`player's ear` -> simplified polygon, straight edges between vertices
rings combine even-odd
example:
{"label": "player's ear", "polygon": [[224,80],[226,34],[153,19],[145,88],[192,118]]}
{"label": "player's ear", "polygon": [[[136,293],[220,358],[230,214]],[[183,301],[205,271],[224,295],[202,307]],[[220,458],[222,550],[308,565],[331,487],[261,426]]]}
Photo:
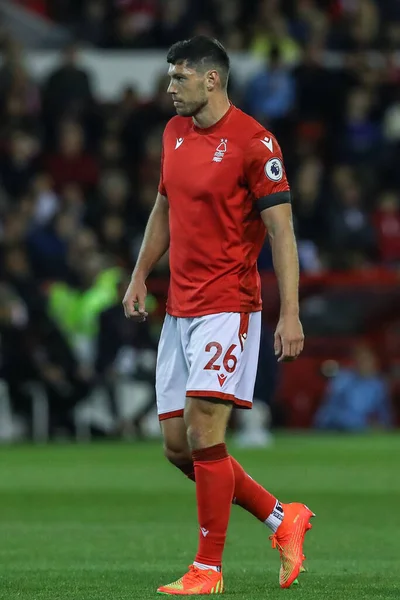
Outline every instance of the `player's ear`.
{"label": "player's ear", "polygon": [[206,74],[206,83],[207,89],[208,91],[212,91],[216,86],[217,82],[219,78],[217,71],[214,70],[210,71]]}

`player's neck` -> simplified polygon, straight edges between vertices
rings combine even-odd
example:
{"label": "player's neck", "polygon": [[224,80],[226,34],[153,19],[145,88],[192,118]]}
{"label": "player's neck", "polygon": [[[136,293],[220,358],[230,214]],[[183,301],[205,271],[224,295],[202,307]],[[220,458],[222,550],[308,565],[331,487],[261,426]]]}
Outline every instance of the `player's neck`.
{"label": "player's neck", "polygon": [[228,98],[224,93],[220,98],[216,99],[212,102],[209,102],[205,108],[196,115],[193,119],[195,125],[200,128],[207,128],[211,127],[221,119],[222,119],[229,109],[231,105]]}

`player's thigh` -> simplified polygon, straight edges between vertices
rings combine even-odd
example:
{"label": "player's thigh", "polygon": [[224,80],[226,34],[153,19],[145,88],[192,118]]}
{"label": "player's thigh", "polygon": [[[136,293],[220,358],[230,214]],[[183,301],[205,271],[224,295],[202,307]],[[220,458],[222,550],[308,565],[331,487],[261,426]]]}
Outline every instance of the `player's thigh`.
{"label": "player's thigh", "polygon": [[189,376],[187,386],[187,397],[212,398],[232,403],[238,406],[250,408],[252,403],[259,351],[261,324],[261,313],[220,313],[194,319],[189,331],[189,343],[186,351],[189,364]]}
{"label": "player's thigh", "polygon": [[192,459],[187,439],[187,428],[183,416],[181,417],[174,417],[161,421],[161,427],[164,443],[164,454],[169,461],[177,465],[186,463],[191,461]]}
{"label": "player's thigh", "polygon": [[188,376],[188,367],[184,351],[184,343],[183,339],[185,322],[169,315],[166,315],[160,337],[158,349],[156,371],[156,388],[157,408],[160,421],[178,416],[182,418],[185,404],[186,388]]}

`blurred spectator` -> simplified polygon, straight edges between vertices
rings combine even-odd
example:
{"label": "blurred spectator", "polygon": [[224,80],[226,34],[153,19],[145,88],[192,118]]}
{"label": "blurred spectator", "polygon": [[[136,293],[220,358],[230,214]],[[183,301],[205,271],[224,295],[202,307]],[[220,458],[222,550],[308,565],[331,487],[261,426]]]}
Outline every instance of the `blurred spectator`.
{"label": "blurred spectator", "polygon": [[0,283],[0,334],[2,351],[0,357],[0,374],[7,386],[12,408],[18,416],[31,418],[31,398],[26,388],[26,383],[37,376],[31,356],[31,347],[29,343],[28,326],[28,314],[25,306],[8,284]]}
{"label": "blurred spectator", "polygon": [[4,99],[10,91],[12,87],[15,70],[20,68],[22,60],[22,49],[18,42],[8,36],[4,36],[4,47],[2,55],[3,61],[0,70],[0,98],[3,103]]}
{"label": "blurred spectator", "polygon": [[304,160],[299,167],[293,185],[293,192],[294,196],[293,207],[295,218],[295,225],[297,237],[302,240],[307,240],[319,244],[326,238],[327,232],[327,216],[322,203],[323,187],[322,189],[323,166],[320,160],[313,156]]}
{"label": "blurred spectator", "polygon": [[342,154],[342,158],[354,164],[362,162],[366,163],[377,160],[377,148],[381,140],[381,133],[379,125],[372,117],[373,99],[370,92],[366,89],[358,88],[351,92],[349,96],[345,118],[345,124],[344,137],[342,142],[344,151]]}
{"label": "blurred spectator", "polygon": [[36,382],[41,385],[48,400],[50,429],[51,437],[59,427],[69,430],[72,434],[74,428],[71,410],[90,390],[90,382],[82,377],[65,341],[46,314],[44,298],[40,297],[30,272],[24,254],[16,250],[10,250],[6,258],[5,267],[13,283],[17,287],[24,299],[17,296],[11,288],[0,285],[0,333],[2,345],[2,353],[0,363],[0,375],[7,385],[13,411],[25,421],[28,437],[32,437],[32,415],[33,391],[32,384]]}
{"label": "blurred spectator", "polygon": [[322,268],[318,250],[326,248],[326,240],[329,233],[329,220],[324,201],[322,184],[323,168],[321,161],[314,157],[310,157],[301,164],[297,172],[293,187],[293,206],[295,230],[298,241],[298,247],[300,263],[303,271],[316,273]]}
{"label": "blurred spectator", "polygon": [[327,128],[331,121],[337,120],[343,110],[347,87],[346,78],[340,70],[336,72],[328,72],[323,63],[324,57],[323,46],[315,43],[308,43],[305,49],[303,60],[294,70],[294,75],[296,86],[296,106],[298,117],[301,122],[313,123],[318,122],[320,127]]}
{"label": "blurred spectator", "polygon": [[96,184],[98,179],[98,167],[95,157],[89,153],[85,147],[84,131],[78,123],[70,122],[64,122],[60,130],[58,148],[56,153],[53,153],[46,158],[45,165],[53,180],[57,190],[59,190],[67,184],[71,183],[75,183],[79,184],[87,190],[92,190]]}
{"label": "blurred spectator", "polygon": [[37,140],[25,132],[16,130],[11,136],[8,153],[0,159],[0,176],[2,185],[11,198],[17,199],[28,189],[33,180],[38,168],[37,160],[39,147]]}
{"label": "blurred spectator", "polygon": [[103,172],[98,188],[98,192],[97,201],[91,204],[88,208],[86,215],[86,221],[90,227],[98,230],[103,221],[104,217],[111,216],[119,217],[124,223],[124,234],[132,235],[143,230],[146,222],[146,216],[137,201],[137,198],[132,198],[130,182],[127,176],[123,171],[115,169],[110,169]]}
{"label": "blurred spectator", "polygon": [[[162,129],[174,114],[174,108],[172,103],[166,92],[169,84],[169,77],[163,73],[155,83],[155,90],[154,95],[150,102],[129,111],[121,133],[127,154],[130,157],[135,161],[141,161],[145,153],[144,145],[149,134],[157,128]],[[161,138],[159,138],[159,147],[161,150]]]}
{"label": "blurred spectator", "polygon": [[296,40],[304,44],[309,43],[314,44],[322,44],[326,42],[329,29],[329,13],[324,12],[321,6],[317,5],[321,3],[306,0],[294,3],[290,3],[293,7],[290,23],[290,30]]}
{"label": "blurred spectator", "polygon": [[21,204],[11,210],[8,210],[2,221],[1,240],[2,248],[5,249],[14,245],[23,245],[26,239],[28,231],[28,220],[21,209]]}
{"label": "blurred spectator", "polygon": [[99,228],[99,236],[102,249],[113,261],[116,264],[120,264],[125,267],[129,267],[131,263],[130,256],[130,244],[127,235],[125,222],[121,216],[112,213],[104,215]]}
{"label": "blurred spectator", "polygon": [[391,144],[400,144],[400,94],[398,100],[389,106],[386,111],[384,116],[383,123],[383,128],[384,138]]}
{"label": "blurred spectator", "polygon": [[194,24],[195,12],[190,10],[188,3],[183,0],[165,0],[161,5],[161,13],[159,23],[157,29],[157,36],[158,44],[162,47],[167,48],[180,39],[185,39],[188,30],[191,30]]}
{"label": "blurred spectator", "polygon": [[60,207],[60,201],[58,197],[54,192],[51,178],[46,172],[40,173],[39,171],[33,181],[32,185],[35,201],[33,220],[36,225],[45,225],[50,221],[51,221],[58,211]]}
{"label": "blurred spectator", "polygon": [[389,265],[400,264],[400,205],[398,192],[390,191],[386,191],[380,196],[377,209],[374,214],[373,219],[377,234],[378,246],[381,260]]}
{"label": "blurred spectator", "polygon": [[[154,409],[155,393],[150,394],[148,401],[134,418],[133,422],[121,418],[116,399],[118,392],[118,385],[121,381],[146,381],[154,390],[154,368],[156,357],[156,336],[152,335],[151,329],[148,321],[141,323],[126,319],[121,309],[121,305],[129,280],[127,273],[122,273],[117,288],[117,298],[115,303],[100,314],[98,334],[96,362],[96,370],[100,379],[105,385],[108,392],[112,413],[116,420],[116,427],[119,433],[141,435],[141,427],[142,421],[149,412]],[[146,310],[151,314],[156,309],[157,303],[154,297],[149,294],[146,301]],[[132,386],[130,391],[134,393]]]}
{"label": "blurred spectator", "polygon": [[117,286],[120,276],[120,272],[118,268],[108,266],[107,262],[102,255],[87,246],[87,240],[83,237],[74,239],[71,245],[69,255],[69,266],[75,277],[74,283],[54,282],[49,289],[49,306],[50,314],[67,339],[77,361],[90,372],[94,366],[96,349],[95,344],[98,328],[98,321],[100,312],[114,303],[117,296]]}
{"label": "blurred spectator", "polygon": [[[156,349],[155,342],[152,338],[148,320],[143,325],[131,320],[126,320],[121,305],[130,278],[123,271],[117,285],[116,302],[100,313],[99,319],[96,367],[98,373],[113,380],[117,373],[133,375],[140,362],[140,358],[137,352],[143,349]],[[146,309],[150,313],[156,309],[156,300],[149,294]],[[128,350],[131,357],[128,361],[126,358]]]}
{"label": "blurred spectator", "polygon": [[75,183],[68,183],[63,188],[61,194],[61,208],[65,213],[71,215],[80,225],[84,222],[87,212],[86,199],[82,187]]}
{"label": "blurred spectator", "polygon": [[145,153],[139,168],[139,172],[143,183],[155,183],[159,178],[162,146],[160,142],[162,134],[162,129],[155,128],[147,137],[145,143]]}
{"label": "blurred spectator", "polygon": [[377,359],[371,349],[366,346],[360,345],[354,350],[354,367],[346,369],[341,367],[329,386],[324,400],[315,417],[315,424],[317,428],[341,431],[362,431],[374,427],[387,428],[393,425],[392,414],[387,385],[378,368]]}
{"label": "blurred spectator", "polygon": [[74,30],[75,35],[80,41],[89,43],[101,47],[106,43],[107,37],[107,19],[108,15],[107,0],[89,0],[82,3],[82,13]]}
{"label": "blurred spectator", "polygon": [[67,259],[69,244],[77,233],[78,225],[76,218],[72,215],[64,212],[61,212],[56,214],[52,220],[31,230],[27,238],[27,245],[32,265],[35,275],[40,281],[53,280],[67,280],[71,277]]}
{"label": "blurred spectator", "polygon": [[101,140],[100,147],[100,169],[121,168],[125,167],[124,152],[121,142],[118,136],[110,133]]}
{"label": "blurred spectator", "polygon": [[289,32],[286,20],[278,13],[271,13],[269,0],[263,0],[260,5],[259,14],[256,20],[255,31],[250,46],[251,51],[258,57],[270,56],[272,48],[277,47],[284,65],[293,65],[297,63],[301,55],[301,51],[299,46]]}
{"label": "blurred spectator", "polygon": [[46,310],[46,306],[44,296],[38,285],[33,272],[26,252],[22,246],[10,246],[4,253],[2,263],[2,274],[8,281],[24,303],[27,310],[27,316],[33,319],[37,320],[41,319]]}
{"label": "blurred spectator", "polygon": [[279,137],[279,122],[288,117],[294,105],[295,95],[295,88],[292,74],[281,62],[280,51],[278,47],[272,47],[270,51],[268,63],[248,84],[246,88],[246,93],[245,106],[247,111],[251,113],[254,117],[271,130]]}
{"label": "blurred spectator", "polygon": [[52,72],[45,83],[43,94],[43,103],[44,113],[51,124],[56,120],[62,117],[68,116],[77,118],[91,109],[93,102],[93,96],[91,79],[89,74],[82,68],[78,65],[78,48],[74,45],[70,45],[65,50],[62,57],[61,65]]}
{"label": "blurred spectator", "polygon": [[158,7],[156,0],[115,0],[115,6],[116,10],[111,33],[107,46],[113,48],[145,48],[150,47],[155,44],[155,32],[157,12]]}
{"label": "blurred spectator", "polygon": [[28,115],[37,115],[41,107],[40,100],[40,94],[38,86],[35,83],[28,75],[27,71],[21,63],[17,63],[14,67],[12,72],[8,97],[21,100],[23,114]]}
{"label": "blurred spectator", "polygon": [[351,265],[351,257],[353,253],[361,252],[366,256],[372,256],[375,249],[375,239],[373,227],[363,201],[362,190],[358,182],[354,181],[348,184],[341,192],[332,208],[329,216],[330,230],[330,248],[335,251],[334,265],[338,268],[349,268]]}
{"label": "blurred spectator", "polygon": [[17,0],[17,3],[21,4],[26,9],[36,13],[39,15],[46,17],[48,13],[47,10],[47,1],[45,0]]}

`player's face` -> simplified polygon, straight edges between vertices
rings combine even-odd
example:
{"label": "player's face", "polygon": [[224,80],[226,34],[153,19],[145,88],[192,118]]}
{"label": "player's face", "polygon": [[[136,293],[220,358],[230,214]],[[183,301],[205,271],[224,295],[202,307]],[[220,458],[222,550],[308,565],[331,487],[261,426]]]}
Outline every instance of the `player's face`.
{"label": "player's face", "polygon": [[188,117],[193,117],[201,111],[208,102],[206,87],[206,79],[204,74],[200,73],[195,70],[188,67],[184,64],[170,65],[168,73],[171,79],[167,92],[171,95],[178,115]]}

